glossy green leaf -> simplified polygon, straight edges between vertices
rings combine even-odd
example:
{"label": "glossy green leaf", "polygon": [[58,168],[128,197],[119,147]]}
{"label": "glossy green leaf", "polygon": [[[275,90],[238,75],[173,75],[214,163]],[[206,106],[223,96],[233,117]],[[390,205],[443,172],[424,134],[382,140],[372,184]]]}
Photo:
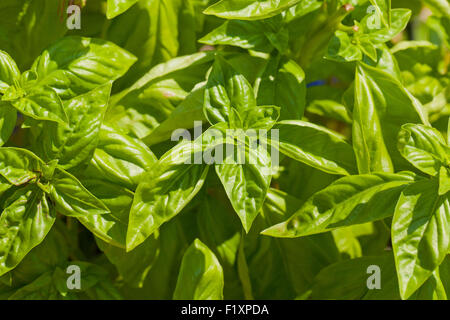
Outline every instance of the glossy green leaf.
{"label": "glossy green leaf", "polygon": [[355,82],[355,103],[353,111],[353,146],[355,151],[358,167],[360,173],[367,173],[379,171],[392,172],[395,164],[402,165],[402,159],[396,147],[396,141],[400,126],[406,123],[428,123],[422,105],[391,75],[362,63],[358,63]]}
{"label": "glossy green leaf", "polygon": [[392,240],[401,295],[405,300],[412,295],[432,274],[440,265],[450,250],[450,205],[448,197],[438,195],[438,184],[436,179],[419,181],[407,187],[402,193],[397,203],[392,224]]}
{"label": "glossy green leaf", "polygon": [[147,170],[150,170],[157,160],[154,154],[143,143],[138,140],[122,134],[111,127],[103,126],[99,134],[97,147],[89,166],[83,175],[88,178],[102,176],[105,180],[125,187],[131,190],[135,190]]}
{"label": "glossy green leaf", "polygon": [[205,92],[204,109],[205,116],[212,125],[221,122],[225,122],[229,123],[231,127],[242,127],[242,120],[240,116],[250,109],[256,107],[256,99],[252,87],[244,76],[240,74],[227,62],[218,55],[209,76]]}
{"label": "glossy green leaf", "polygon": [[361,32],[364,32],[364,37],[370,38],[368,39],[375,44],[382,43],[392,40],[396,36],[405,29],[411,17],[412,12],[408,9],[393,9],[391,18],[392,22],[390,26],[391,27],[371,26],[369,15],[361,21],[362,28]]}
{"label": "glossy green leaf", "polygon": [[26,96],[17,100],[10,101],[12,106],[25,115],[38,120],[51,120],[62,124],[68,121],[62,102],[56,92],[48,86],[41,86],[39,87],[35,87],[28,90]]}
{"label": "glossy green leaf", "polygon": [[374,221],[381,220],[394,214],[397,199],[406,186],[414,182],[414,175],[407,173],[397,174],[380,173],[368,175],[355,175],[342,178],[316,193],[286,221],[263,231],[263,234],[278,237],[296,237],[325,232],[331,229]]}
{"label": "glossy green leaf", "polygon": [[30,185],[15,192],[8,200],[5,208],[0,216],[0,233],[1,237],[0,246],[0,275],[4,274],[18,265],[28,252],[43,241],[55,221],[55,213],[42,190],[35,186]]}
{"label": "glossy green leaf", "polygon": [[90,216],[104,214],[109,212],[106,206],[89,192],[84,187],[75,177],[61,169],[56,168],[55,174],[50,181],[51,185],[51,196],[58,211],[63,214],[72,217],[80,218],[82,220],[88,218]]}
{"label": "glossy green leaf", "polygon": [[377,60],[377,49],[373,43],[372,42],[372,41],[366,38],[362,38],[361,40],[360,38],[358,45],[361,51],[368,57],[373,61],[376,62]]}
{"label": "glossy green leaf", "polygon": [[176,300],[219,300],[223,299],[223,292],[224,280],[222,267],[213,252],[200,241],[196,239],[184,254],[173,298]]}
{"label": "glossy green leaf", "polygon": [[227,45],[236,46],[245,49],[270,53],[275,48],[281,51],[286,48],[288,39],[287,30],[282,29],[282,21],[281,15],[268,20],[254,21],[231,20],[226,22],[199,40],[202,43],[210,45]]}
{"label": "glossy green leaf", "polygon": [[305,73],[296,62],[277,56],[268,61],[263,74],[259,80],[257,95],[257,101],[258,105],[274,105],[280,107],[280,120],[286,120],[301,119],[305,108],[306,92]]}
{"label": "glossy green leaf", "polygon": [[111,83],[100,86],[90,92],[80,95],[65,102],[64,105],[68,119],[67,124],[52,124],[44,125],[42,132],[38,140],[38,144],[41,151],[42,158],[47,161],[57,159],[60,166],[65,170],[69,170],[81,165],[85,165],[92,157],[98,141],[98,137],[103,118],[107,108],[111,87]]}
{"label": "glossy green leaf", "polygon": [[270,130],[276,123],[280,116],[280,107],[272,105],[268,105],[264,106],[257,106],[245,112],[242,117],[242,121],[245,127],[255,130],[259,129],[266,130]]}
{"label": "glossy green leaf", "polygon": [[448,290],[449,280],[448,275],[449,270],[448,255],[447,257],[437,270],[436,269],[428,279],[408,300],[448,300]]}
{"label": "glossy green leaf", "polygon": [[250,20],[256,20],[268,18],[276,15],[300,2],[302,0],[281,0],[277,1],[269,0],[222,0],[205,9],[204,13],[210,15],[215,15],[221,18],[229,19]]}
{"label": "glossy green leaf", "polygon": [[16,290],[21,287],[32,282],[41,275],[52,270],[59,265],[63,265],[67,262],[71,250],[70,245],[70,230],[60,219],[55,219],[55,222],[43,241],[31,250],[18,265],[4,276],[9,278],[9,286]]}
{"label": "glossy green leaf", "polygon": [[108,19],[111,19],[121,14],[127,10],[139,0],[108,0],[107,5],[107,10],[106,14]]}
{"label": "glossy green leaf", "polygon": [[99,237],[103,240],[97,239],[97,240],[102,242],[106,246],[112,246],[117,247],[117,252],[122,252],[118,249],[124,250],[126,243],[126,237],[128,225],[128,220],[129,214],[134,197],[134,193],[127,189],[118,185],[111,183],[106,180],[104,175],[100,173],[96,173],[95,175],[88,175],[85,177],[80,178],[80,181],[86,189],[90,192],[108,208],[111,213],[109,214],[101,214],[96,217],[98,222],[96,225],[99,229]]}
{"label": "glossy green leaf", "polygon": [[127,88],[130,84],[138,79],[155,65],[168,61],[179,56],[189,55],[197,52],[196,32],[200,26],[196,26],[195,6],[202,3],[190,0],[141,0],[131,7],[124,13],[109,21],[102,32],[105,38],[135,55],[138,59],[123,78],[118,80],[118,88],[123,89]]}
{"label": "glossy green leaf", "polygon": [[117,239],[114,237],[120,217],[111,214],[107,206],[84,187],[79,180],[70,174],[58,168],[57,168],[53,177],[50,182],[50,196],[55,205],[56,210],[62,214],[71,217],[77,218],[85,227],[102,240],[120,247],[124,247],[124,239]]}
{"label": "glossy green leaf", "polygon": [[4,145],[8,141],[12,134],[15,128],[17,121],[17,111],[8,104],[4,102],[5,103],[0,103],[0,146]]}
{"label": "glossy green leaf", "polygon": [[[0,299],[100,300],[195,299],[256,300],[374,299],[445,300],[450,297],[450,142],[449,65],[450,5],[444,0],[248,0],[0,0]],[[73,274],[67,268],[74,264],[81,268],[81,289],[71,289],[67,281]],[[379,278],[381,287],[372,288]]]}
{"label": "glossy green leaf", "polygon": [[15,148],[10,147],[8,148],[0,148],[0,174],[10,182],[16,185],[21,185],[39,178],[44,166],[45,166],[44,162],[31,152],[25,149]]}
{"label": "glossy green leaf", "polygon": [[[149,135],[164,121],[169,119],[176,107],[180,107],[183,102],[187,108],[194,107],[191,103],[197,104],[197,96],[192,96],[193,101],[189,101],[187,97],[191,92],[200,89],[201,83],[205,81],[205,76],[214,59],[214,53],[208,52],[202,52],[187,56],[179,57],[158,65],[154,67],[129,88],[111,98],[111,108],[107,115],[106,120],[109,125],[118,127],[133,136],[142,139]],[[183,127],[187,124],[193,126],[192,118],[186,118]],[[203,115],[193,120],[204,120]],[[203,106],[203,95],[200,104]]]}
{"label": "glossy green leaf", "polygon": [[433,128],[422,125],[405,124],[399,133],[398,144],[398,148],[403,157],[416,167],[416,168],[429,175],[436,176],[439,172],[441,166],[450,163],[450,149],[446,144],[446,142],[439,131]]}
{"label": "glossy green leaf", "polygon": [[190,160],[195,151],[194,145],[190,142],[181,143],[165,154],[147,173],[142,179],[136,191],[135,197],[131,211],[127,236],[127,251],[130,251],[140,244],[152,234],[164,223],[176,216],[198,192],[202,187],[208,171],[208,166],[201,164],[194,164],[192,160],[188,165],[185,160]]}
{"label": "glossy green leaf", "polygon": [[439,175],[439,195],[444,195],[450,191],[450,169],[443,166],[440,168]]}
{"label": "glossy green leaf", "polygon": [[347,123],[352,124],[352,116],[348,109],[343,105],[335,101],[331,100],[315,100],[307,107],[307,111],[320,116],[338,120]]}
{"label": "glossy green leaf", "polygon": [[360,61],[363,56],[360,47],[350,37],[347,32],[337,30],[331,39],[328,45],[327,53],[326,58],[340,62]]}
{"label": "glossy green leaf", "polygon": [[4,52],[5,51],[0,51],[0,93],[4,93],[9,86],[13,85],[15,80],[18,80],[20,76],[20,72],[15,62],[8,53]]}
{"label": "glossy green leaf", "polygon": [[36,84],[48,86],[54,89],[63,100],[67,100],[90,91],[100,86],[118,78],[125,74],[130,67],[136,60],[134,56],[112,43],[104,40],[73,36],[62,38],[47,49],[37,58],[32,67],[38,78]]}
{"label": "glossy green leaf", "polygon": [[371,4],[375,7],[376,12],[384,25],[389,28],[391,24],[391,0],[370,0]]}
{"label": "glossy green leaf", "polygon": [[194,127],[194,121],[207,121],[203,112],[203,104],[205,92],[205,88],[203,86],[193,91],[171,112],[169,117],[153,130],[147,137],[143,138],[144,142],[149,145],[153,145],[169,139],[171,138],[174,131],[180,128],[190,129]]}
{"label": "glossy green leaf", "polygon": [[346,175],[354,173],[356,170],[355,156],[351,147],[340,135],[320,126],[308,122],[297,120],[293,121],[282,121],[273,128],[279,130],[279,150],[284,154],[296,160],[328,173],[335,174]]}
{"label": "glossy green leaf", "polygon": [[[261,208],[271,182],[272,172],[270,155],[267,152],[261,145],[255,148],[248,147],[246,146],[242,148],[240,144],[232,146],[237,151],[226,155],[222,164],[216,164],[215,169],[218,176],[222,183],[234,209],[238,215],[246,232],[250,230],[253,222]],[[244,155],[241,154],[241,148],[244,149]]]}

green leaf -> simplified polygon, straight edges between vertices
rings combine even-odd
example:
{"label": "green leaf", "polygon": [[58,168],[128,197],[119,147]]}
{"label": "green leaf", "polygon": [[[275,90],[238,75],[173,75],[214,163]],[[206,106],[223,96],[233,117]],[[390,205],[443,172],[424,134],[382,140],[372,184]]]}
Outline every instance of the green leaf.
{"label": "green leaf", "polygon": [[200,27],[196,24],[194,6],[201,3],[190,0],[141,0],[124,13],[109,21],[102,32],[105,38],[135,55],[138,59],[123,78],[118,80],[118,89],[126,88],[154,66],[179,56],[192,54],[198,51],[196,33]]}
{"label": "green leaf", "polygon": [[135,190],[138,185],[147,171],[150,170],[157,160],[155,155],[141,141],[122,134],[111,127],[103,126],[100,131],[98,139],[99,139],[94,155],[89,166],[83,174],[87,178],[97,177],[101,176],[106,181],[122,186],[131,190]]}
{"label": "green leaf", "polygon": [[38,148],[43,159],[47,161],[58,159],[58,163],[63,169],[68,170],[81,166],[91,159],[97,144],[99,132],[107,106],[111,89],[111,83],[107,83],[87,93],[78,96],[69,100],[64,103],[66,112],[69,120],[66,124],[44,124],[42,132],[37,140]]}
{"label": "green leaf", "polygon": [[245,77],[237,72],[232,66],[221,57],[217,56],[211,72],[209,76],[205,93],[204,108],[205,115],[209,122],[213,125],[220,122],[228,122],[232,128],[242,127],[242,122],[240,118],[245,112],[252,108],[256,107],[256,99],[252,87]]}
{"label": "green leaf", "polygon": [[254,129],[256,132],[256,129],[269,130],[275,125],[280,116],[280,108],[276,106],[272,105],[268,105],[264,106],[257,106],[249,110],[244,113],[242,118],[244,126],[250,129]]}
{"label": "green leaf", "polygon": [[1,35],[0,38],[0,48],[8,52],[14,59],[21,70],[27,70],[33,62],[34,58],[40,54],[47,46],[61,38],[68,30],[65,21],[61,21],[61,4],[59,0],[46,0],[40,1],[18,0],[2,0],[0,6],[0,22]]}
{"label": "green leaf", "polygon": [[5,52],[0,50],[0,93],[4,93],[8,87],[14,84],[14,81],[18,80],[20,76],[20,72],[14,60],[11,58],[9,54]]}
{"label": "green leaf", "polygon": [[442,264],[432,274],[428,279],[408,300],[447,300],[448,295],[449,281],[448,274],[449,276],[449,256],[447,256]]}
{"label": "green leaf", "polygon": [[448,197],[438,195],[438,184],[436,179],[419,181],[407,187],[402,193],[397,203],[392,224],[392,241],[401,295],[403,299],[409,298],[432,274],[440,265],[450,250],[450,205]]}
{"label": "green leaf", "polygon": [[43,241],[29,252],[19,264],[14,269],[7,273],[4,277],[9,277],[9,281],[8,285],[12,288],[16,289],[30,283],[41,275],[52,270],[59,265],[63,265],[69,260],[69,254],[72,250],[70,240],[71,232],[60,219],[56,219],[52,227]]}
{"label": "green leaf", "polygon": [[450,191],[450,169],[443,166],[440,168],[439,175],[439,195],[444,195]]}
{"label": "green leaf", "polygon": [[[83,299],[83,297],[95,300],[121,300],[123,298],[115,286],[108,271],[100,265],[82,261],[69,261],[60,267],[55,268],[52,275],[53,281],[52,285],[56,288],[62,299]],[[80,267],[81,280],[80,278],[81,290],[76,289],[70,290],[67,285],[68,275],[66,271],[69,265],[74,265]]]}
{"label": "green leaf", "polygon": [[[227,153],[223,163],[215,165],[215,169],[218,176],[222,183],[234,209],[238,215],[246,232],[248,233],[254,220],[258,214],[262,206],[271,182],[272,172],[270,156],[261,144],[256,148],[242,146],[243,142],[239,142],[238,145],[231,145],[236,152]],[[235,155],[237,158],[235,162]]]}
{"label": "green leaf", "polygon": [[306,90],[305,73],[297,63],[291,60],[279,56],[272,58],[268,61],[264,72],[259,80],[257,95],[257,101],[258,105],[274,105],[280,107],[280,120],[286,120],[301,119],[304,112],[306,101]]}
{"label": "green leaf", "polygon": [[278,237],[297,237],[324,232],[341,227],[381,220],[394,215],[395,204],[403,189],[414,181],[414,175],[407,173],[398,174],[378,173],[369,175],[359,175],[344,177],[336,181],[329,186],[319,191],[309,198],[303,206],[286,221],[264,230],[262,234]]}
{"label": "green leaf", "polygon": [[223,299],[223,295],[224,279],[222,267],[213,252],[199,240],[197,238],[184,254],[173,299],[178,300],[219,300]]}
{"label": "green leaf", "polygon": [[100,249],[116,267],[120,275],[122,276],[126,283],[134,287],[143,287],[145,279],[157,258],[159,254],[159,234],[154,233],[151,237],[147,238],[144,242],[132,251],[127,253],[125,249],[120,248],[97,239],[97,243]]}
{"label": "green leaf", "polygon": [[56,92],[48,86],[41,86],[37,87],[33,87],[29,90],[26,90],[26,96],[19,99],[11,101],[12,106],[25,115],[38,120],[51,120],[63,124],[68,121],[62,102]]}
{"label": "green leaf", "polygon": [[106,14],[108,19],[111,19],[121,14],[127,10],[139,0],[108,0],[107,5],[107,10]]}
{"label": "green leaf", "polygon": [[287,31],[282,28],[282,19],[280,15],[269,20],[253,21],[232,20],[227,21],[222,25],[211,32],[199,40],[199,42],[210,45],[227,45],[236,46],[245,49],[270,53],[275,47],[280,51],[287,47]]}
{"label": "green leaf", "polygon": [[9,298],[9,300],[51,300],[61,299],[61,297],[57,290],[53,285],[52,273],[50,271],[41,275],[35,280],[16,291]]}
{"label": "green leaf", "polygon": [[352,130],[354,151],[355,150],[359,173],[367,173],[379,171],[393,172],[394,165],[404,165],[405,160],[402,159],[396,147],[396,142],[399,129],[404,123],[428,123],[422,105],[404,88],[400,82],[387,73],[362,63],[358,63],[355,82],[355,103],[353,111],[353,126]]}
{"label": "green leaf", "polygon": [[42,242],[51,228],[55,220],[55,213],[42,190],[35,186],[30,185],[16,191],[7,201],[4,209],[0,216],[0,275],[4,274],[18,265],[21,260],[26,256],[29,251]]}
{"label": "green leaf", "polygon": [[80,181],[86,189],[90,192],[108,208],[111,213],[109,214],[102,214],[97,216],[98,226],[101,239],[95,239],[107,246],[111,245],[118,248],[117,252],[121,252],[126,245],[126,237],[128,225],[128,220],[129,214],[134,197],[134,193],[129,190],[118,185],[108,182],[103,174],[98,173],[95,175],[80,178]]}
{"label": "green leaf", "polygon": [[241,231],[242,229],[240,220],[230,207],[229,202],[224,191],[213,195],[206,194],[200,200],[200,205],[195,213],[198,229],[198,236],[201,241],[213,251],[222,266],[224,273],[224,296],[233,299],[239,299],[243,297],[241,282],[238,275],[238,270],[236,270],[238,252],[241,239]]}
{"label": "green leaf", "polygon": [[254,294],[257,299],[292,299],[307,295],[315,277],[321,269],[341,259],[331,232],[293,239],[285,239],[268,237],[260,235],[261,230],[286,220],[301,206],[302,201],[280,190],[269,189],[261,214],[255,222],[250,234],[245,237],[245,252]]}
{"label": "green leaf", "polygon": [[[193,103],[197,104],[197,95],[193,96],[194,101],[188,102],[187,96],[193,91],[200,89],[205,79],[205,75],[210,67],[214,58],[214,53],[210,52],[202,52],[191,55],[175,58],[165,63],[157,65],[149,71],[140,79],[129,88],[118,94],[112,98],[111,103],[112,107],[108,113],[106,120],[109,125],[116,126],[133,136],[142,139],[152,133],[160,124],[171,116],[175,108],[179,106],[183,103],[189,105]],[[206,117],[202,115],[193,120],[202,120]],[[187,121],[193,118],[187,118],[185,122],[193,126],[193,121],[189,122]],[[203,95],[200,102],[202,108],[203,105]]]}
{"label": "green leaf", "polygon": [[446,144],[445,140],[439,131],[433,128],[422,125],[406,124],[402,126],[398,139],[398,148],[403,157],[421,171],[432,176],[436,176],[439,172],[441,166],[450,163],[450,149]]}
{"label": "green leaf", "polygon": [[13,185],[7,180],[2,176],[0,176],[0,197],[8,191]]}
{"label": "green leaf", "polygon": [[86,93],[96,88],[120,77],[125,74],[130,67],[136,60],[134,56],[112,43],[104,40],[72,36],[62,38],[47,49],[35,60],[32,69],[38,76],[36,84],[53,88],[63,100],[67,100],[79,95]]}
{"label": "green leaf", "polygon": [[148,136],[143,138],[143,141],[148,145],[153,145],[161,142],[170,139],[174,131],[180,128],[190,129],[194,127],[194,121],[207,121],[203,112],[203,104],[205,93],[205,89],[203,85],[202,87],[194,90],[170,113],[169,117],[153,130]]}
{"label": "green leaf", "polygon": [[54,176],[50,181],[50,196],[55,205],[56,210],[60,213],[67,216],[76,218],[88,229],[95,235],[104,241],[120,247],[124,247],[123,239],[119,239],[115,238],[117,225],[120,222],[118,217],[112,214],[106,205],[85,188],[80,181],[70,174],[59,168],[56,168]]}
{"label": "green leaf", "polygon": [[411,17],[411,10],[401,8],[403,9],[392,9],[392,22],[390,27],[374,27],[370,25],[370,16],[366,16],[361,22],[361,27],[360,32],[365,34],[361,38],[368,38],[372,43],[377,44],[386,42],[391,40],[406,28]]}
{"label": "green leaf", "polygon": [[[371,256],[341,261],[333,264],[321,270],[314,280],[312,290],[311,299],[322,300],[397,300],[400,298],[396,278],[394,260],[391,253],[386,253],[380,256]],[[381,285],[381,289],[369,289],[368,284],[370,277],[377,275],[369,272],[372,265],[380,268],[379,279]]]}
{"label": "green leaf", "polygon": [[[115,300],[123,298],[113,284],[106,270],[97,265],[82,261],[71,261],[41,274],[41,275],[28,284],[15,291],[15,293],[8,298],[11,300],[70,300],[87,298],[94,299],[100,299]],[[79,266],[81,275],[81,290],[68,290],[67,283],[68,276],[66,272],[68,264]]]}
{"label": "green leaf", "polygon": [[340,135],[320,126],[308,122],[296,120],[290,121],[282,121],[273,128],[279,130],[279,150],[284,154],[296,160],[323,171],[332,174],[347,175],[355,172],[356,165],[354,153],[351,147]]}
{"label": "green leaf", "polygon": [[[193,240],[188,234],[190,230],[185,225],[192,226],[194,225],[185,222],[190,222],[195,219],[193,215],[188,215],[185,220],[179,218],[173,219],[167,223],[162,225],[159,231],[159,254],[148,274],[144,283],[144,287],[140,291],[135,293],[132,297],[140,298],[145,291],[145,297],[151,299],[156,299],[160,298],[167,299],[172,299],[175,288],[179,270],[184,253]],[[138,246],[135,250],[139,250]]]}
{"label": "green leaf", "polygon": [[15,128],[17,121],[17,111],[8,104],[4,102],[0,102],[0,146],[2,146],[8,141],[12,134]]}
{"label": "green leaf", "polygon": [[0,174],[10,182],[15,185],[21,185],[39,178],[44,166],[45,166],[44,162],[31,152],[25,149],[15,148],[11,147],[5,148],[0,148]]}
{"label": "green leaf", "polygon": [[390,27],[391,23],[391,0],[370,0],[370,1],[375,8],[378,15],[382,22],[386,27]]}
{"label": "green leaf", "polygon": [[372,41],[366,38],[361,38],[359,41],[358,45],[362,52],[372,60],[372,61],[377,62],[377,49],[373,43],[372,42]]}
{"label": "green leaf", "polygon": [[395,78],[401,82],[404,80],[402,80],[401,71],[397,59],[391,51],[391,49],[385,44],[378,44],[373,46],[376,50],[375,60],[371,60],[363,57],[363,61],[369,65],[374,66],[380,70],[384,71],[390,74]]}
{"label": "green leaf", "polygon": [[448,122],[447,137],[447,145],[450,146],[450,116]]}
{"label": "green leaf", "polygon": [[129,225],[127,235],[127,251],[130,251],[141,243],[164,223],[168,221],[178,214],[200,190],[206,177],[208,170],[208,166],[201,164],[194,164],[190,161],[192,156],[196,151],[192,142],[184,142],[179,144],[165,154],[148,172],[142,179],[137,189],[130,214]]}
{"label": "green leaf", "polygon": [[281,0],[277,1],[269,0],[222,0],[209,7],[204,11],[204,14],[217,16],[221,18],[229,19],[250,20],[258,20],[268,18],[276,15],[300,2],[302,0]]}
{"label": "green leaf", "polygon": [[328,45],[327,53],[325,57],[328,59],[340,62],[360,61],[363,56],[360,47],[350,37],[347,33],[343,31],[337,30],[334,34],[330,41]]}
{"label": "green leaf", "polygon": [[108,208],[99,200],[95,197],[72,175],[57,167],[54,175],[50,181],[51,187],[51,197],[55,204],[57,211],[70,217],[75,217],[81,219],[82,222],[92,216],[104,214],[109,212]]}
{"label": "green leaf", "polygon": [[337,102],[333,100],[315,100],[307,107],[307,111],[320,116],[338,120],[345,123],[352,124],[352,115],[349,111],[344,105]]}

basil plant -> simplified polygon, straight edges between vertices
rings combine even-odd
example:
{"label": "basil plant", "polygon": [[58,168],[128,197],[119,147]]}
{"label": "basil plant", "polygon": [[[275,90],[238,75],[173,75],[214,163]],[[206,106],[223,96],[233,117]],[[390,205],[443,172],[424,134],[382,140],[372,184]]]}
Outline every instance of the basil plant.
{"label": "basil plant", "polygon": [[99,0],[69,2],[57,0],[2,0],[0,4],[0,299],[179,299],[183,300],[228,299],[449,299],[450,293],[450,3],[445,0]]}

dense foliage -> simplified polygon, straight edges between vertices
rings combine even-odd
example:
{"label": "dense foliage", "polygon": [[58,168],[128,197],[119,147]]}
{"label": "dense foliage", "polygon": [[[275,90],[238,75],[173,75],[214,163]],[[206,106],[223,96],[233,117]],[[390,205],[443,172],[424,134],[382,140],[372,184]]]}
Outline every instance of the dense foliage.
{"label": "dense foliage", "polygon": [[[70,1],[81,7],[81,29],[71,29],[66,25],[68,0],[1,0],[0,13],[0,299],[447,299],[450,295],[450,85],[449,67],[450,3],[446,0],[338,0],[104,0]],[[257,140],[270,148],[251,147],[248,139],[219,138],[213,134],[230,129],[255,130]],[[243,163],[233,153],[222,162],[188,161],[206,153],[214,158],[221,150],[241,144]],[[195,138],[174,142],[171,134],[185,127]],[[80,269],[81,288],[68,285],[74,266]],[[380,280],[370,272],[379,269]]]}

